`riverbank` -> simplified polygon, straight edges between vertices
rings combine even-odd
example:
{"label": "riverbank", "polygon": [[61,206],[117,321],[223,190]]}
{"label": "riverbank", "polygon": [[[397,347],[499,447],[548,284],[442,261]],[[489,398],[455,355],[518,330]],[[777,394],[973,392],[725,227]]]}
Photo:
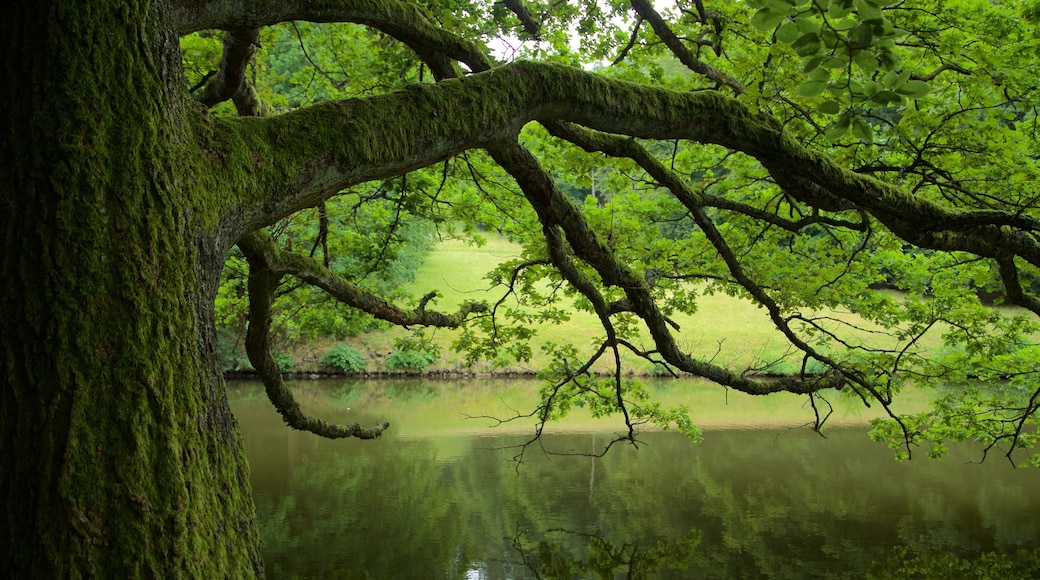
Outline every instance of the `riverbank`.
{"label": "riverbank", "polygon": [[[529,323],[531,334],[527,358],[520,359],[506,351],[517,347],[515,339],[491,358],[471,363],[466,353],[455,350],[463,331],[452,329],[427,329],[421,342],[428,351],[408,353],[406,343],[416,344],[415,329],[386,328],[339,340],[331,338],[304,339],[284,335],[274,348],[277,359],[288,376],[298,379],[348,376],[377,378],[411,376],[455,377],[480,376],[530,377],[553,363],[549,345],[573,345],[579,357],[593,356],[602,341],[603,330],[596,316],[561,302],[562,316],[554,320]],[[670,318],[679,347],[695,358],[750,375],[772,377],[796,375],[802,372],[802,356],[773,324],[764,308],[750,300],[702,287],[696,298],[697,308],[693,313],[672,312]],[[484,275],[502,262],[519,256],[519,248],[503,239],[491,238],[479,248],[454,239],[439,242],[427,257],[409,291],[413,296],[438,295],[427,307],[446,313],[455,312],[464,302],[476,300],[498,305],[499,325],[509,325],[505,312],[530,310],[530,306],[519,304],[503,288],[490,286]],[[937,324],[909,345],[897,338],[898,333],[877,326],[850,312],[834,309],[814,313],[818,332],[834,333],[846,345],[869,345],[873,348],[908,349],[904,356],[915,352],[927,356],[942,349],[943,324]],[[621,354],[625,376],[670,376],[666,368],[625,351]],[[233,378],[255,378],[239,345],[235,360],[226,367]],[[647,352],[656,349],[644,328],[627,336],[628,342]],[[329,354],[338,348],[350,352],[349,365],[330,364]],[[605,376],[614,372],[614,361],[605,356],[592,370]],[[902,299],[894,290],[876,289],[898,301]],[[465,341],[472,346],[474,337],[467,336]],[[1012,314],[1016,309],[1000,307]]]}

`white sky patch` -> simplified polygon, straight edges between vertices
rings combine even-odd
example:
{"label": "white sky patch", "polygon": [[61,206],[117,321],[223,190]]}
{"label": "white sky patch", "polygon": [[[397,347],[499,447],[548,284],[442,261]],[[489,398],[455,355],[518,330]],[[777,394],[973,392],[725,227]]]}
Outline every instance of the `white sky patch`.
{"label": "white sky patch", "polygon": [[[493,59],[503,62],[509,62],[524,58],[530,54],[532,47],[536,47],[540,44],[549,41],[540,41],[529,39],[523,39],[513,35],[490,37],[485,40]],[[610,24],[631,33],[636,21],[634,10],[630,10],[623,16],[615,16],[609,20]],[[583,37],[573,26],[568,37],[568,44],[571,51],[575,53],[581,53]],[[657,11],[665,17],[670,10],[677,7],[675,0],[653,0],[652,4]],[[613,10],[611,6],[604,2],[598,2],[604,13],[609,13]],[[602,62],[585,64],[589,69],[607,64]],[[642,26],[648,26],[645,22]]]}

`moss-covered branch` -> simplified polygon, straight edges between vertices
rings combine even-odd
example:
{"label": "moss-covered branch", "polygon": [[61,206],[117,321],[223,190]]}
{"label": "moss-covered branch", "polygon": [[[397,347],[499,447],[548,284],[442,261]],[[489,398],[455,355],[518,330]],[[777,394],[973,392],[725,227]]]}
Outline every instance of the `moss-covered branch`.
{"label": "moss-covered branch", "polygon": [[261,119],[236,119],[217,122],[210,147],[224,170],[242,175],[239,210],[231,219],[242,228],[238,235],[320,201],[351,185],[398,174],[434,163],[467,149],[485,147],[513,139],[521,126],[532,120],[567,120],[595,129],[639,138],[682,139],[725,146],[757,158],[779,185],[804,203],[831,210],[860,209],[868,212],[902,238],[924,248],[965,251],[988,257],[1018,256],[1040,267],[1040,242],[1031,234],[1033,223],[1000,211],[968,212],[947,208],[889,183],[858,174],[793,140],[774,119],[751,111],[739,101],[714,92],[684,93],[609,79],[565,66],[521,61],[464,78],[414,86],[389,95],[323,104],[285,115]]}
{"label": "moss-covered branch", "polygon": [[241,246],[250,265],[249,286],[249,322],[245,344],[248,357],[262,379],[268,397],[286,423],[292,428],[313,433],[326,438],[337,438],[356,437],[364,439],[378,438],[389,426],[388,421],[371,428],[363,428],[357,423],[338,425],[304,414],[289,388],[285,385],[277,364],[269,348],[270,339],[269,332],[271,323],[274,294],[282,275],[274,270],[266,260],[267,252],[253,252],[251,246],[247,243]]}
{"label": "moss-covered branch", "polygon": [[233,30],[257,28],[284,22],[299,20],[319,23],[334,22],[348,22],[370,26],[404,42],[417,50],[439,53],[467,64],[473,70],[485,70],[488,66],[487,56],[476,44],[438,28],[416,4],[394,0],[343,0],[336,2],[317,0],[301,0],[286,2],[275,0],[241,1],[174,0],[175,26],[181,35],[207,29]]}
{"label": "moss-covered branch", "polygon": [[246,80],[245,73],[248,65],[255,52],[259,36],[259,28],[230,30],[226,32],[223,39],[224,49],[219,69],[207,82],[199,101],[207,107],[212,107],[221,102],[228,100],[233,101],[239,114],[246,116],[258,116],[262,114],[262,104],[253,88]]}

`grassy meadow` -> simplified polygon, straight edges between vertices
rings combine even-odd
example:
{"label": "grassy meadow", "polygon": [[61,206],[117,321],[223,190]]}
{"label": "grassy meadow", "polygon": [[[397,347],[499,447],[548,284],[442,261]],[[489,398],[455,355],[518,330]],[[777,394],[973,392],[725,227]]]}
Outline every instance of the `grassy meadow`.
{"label": "grassy meadow", "polygon": [[[799,370],[800,358],[795,356],[784,357],[790,346],[771,323],[765,310],[746,300],[725,295],[701,295],[697,314],[676,316],[675,321],[681,329],[677,334],[681,347],[694,354],[733,368],[761,367],[763,373],[790,373]],[[410,290],[416,298],[434,290],[439,295],[427,308],[451,313],[467,300],[498,300],[505,290],[491,287],[484,275],[501,262],[519,255],[518,247],[500,238],[490,237],[485,245],[477,247],[458,240],[446,240],[438,243],[427,258]],[[452,352],[451,346],[459,331],[440,329],[428,331],[441,349],[441,358],[427,370],[432,373],[480,373],[523,374],[535,372],[547,362],[539,347],[546,342],[575,345],[584,354],[591,354],[603,333],[592,314],[575,311],[569,321],[542,325],[532,343],[533,356],[530,361],[503,360],[479,363],[472,367],[466,367],[463,354]],[[385,371],[384,358],[394,350],[394,339],[410,335],[407,329],[394,328],[369,333],[345,340],[368,359],[367,372]],[[299,371],[306,372],[320,368],[321,354],[335,343],[326,341],[308,345],[293,353]],[[631,356],[625,362],[626,372],[634,374],[652,374],[653,368],[647,361]],[[919,344],[919,348],[930,349],[939,347],[940,332],[936,331]],[[862,320],[848,313],[830,312],[828,316],[866,327]],[[648,335],[644,332],[640,346],[650,349]],[[610,361],[602,361],[599,371],[610,370]],[[862,340],[879,340],[864,334]]]}

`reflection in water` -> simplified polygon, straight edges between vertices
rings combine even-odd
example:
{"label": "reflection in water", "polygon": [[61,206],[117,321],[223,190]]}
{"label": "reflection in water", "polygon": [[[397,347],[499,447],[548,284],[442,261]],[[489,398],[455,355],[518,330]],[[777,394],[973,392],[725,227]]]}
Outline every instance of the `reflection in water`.
{"label": "reflection in water", "polygon": [[562,534],[561,538],[572,536],[585,543],[587,555],[584,560],[573,560],[563,548],[565,541],[540,541],[533,547],[525,546],[519,535],[514,542],[514,547],[527,568],[538,578],[614,578],[622,574],[627,578],[659,578],[668,574],[681,574],[688,569],[687,562],[694,558],[700,535],[696,530],[691,530],[687,537],[674,542],[660,541],[652,545],[642,545],[637,542],[614,543],[598,535],[560,530],[547,530],[546,535]]}
{"label": "reflection in water", "polygon": [[[549,456],[530,451],[519,471],[503,447],[524,441],[530,433],[489,429],[460,419],[460,412],[475,416],[525,407],[537,386],[525,383],[322,382],[297,384],[297,395],[306,410],[336,421],[390,422],[393,426],[380,441],[326,440],[287,429],[254,384],[235,383],[228,389],[247,445],[268,574],[275,578],[506,578],[619,576],[637,578],[860,577],[899,548],[971,558],[988,551],[1007,554],[1040,546],[1040,471],[1011,469],[1006,462],[969,463],[978,457],[976,450],[958,446],[944,461],[895,462],[887,447],[869,442],[862,427],[837,427],[825,439],[798,427],[807,421],[800,401],[761,398],[724,407],[716,405],[719,415],[732,414],[772,426],[763,430],[711,428],[739,423],[733,416],[717,422],[695,417],[705,429],[705,442],[694,445],[675,433],[645,432],[642,448],[616,447],[603,458]],[[577,419],[543,440],[550,450],[585,452],[600,449],[615,425]],[[691,386],[690,398],[709,396],[707,387]],[[847,416],[835,424],[858,422]]]}

